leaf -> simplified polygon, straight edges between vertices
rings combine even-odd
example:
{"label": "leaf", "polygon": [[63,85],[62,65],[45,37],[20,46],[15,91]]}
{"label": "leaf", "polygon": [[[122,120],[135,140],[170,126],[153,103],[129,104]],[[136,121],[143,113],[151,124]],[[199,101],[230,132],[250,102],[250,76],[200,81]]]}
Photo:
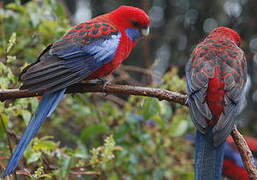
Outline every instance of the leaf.
{"label": "leaf", "polygon": [[25,110],[21,110],[20,113],[22,116],[22,117],[24,120],[26,124],[26,126],[29,122],[31,118],[31,113],[29,111]]}
{"label": "leaf", "polygon": [[[0,115],[0,137],[3,137],[6,132],[5,131],[6,126],[7,128],[9,118],[6,114],[2,113]],[[5,128],[4,128],[2,123],[4,123]]]}
{"label": "leaf", "polygon": [[172,118],[173,113],[172,109],[170,105],[170,103],[163,101],[162,101],[158,104],[160,104],[160,113],[164,120],[169,120],[170,118],[171,116]]}
{"label": "leaf", "polygon": [[74,157],[81,158],[79,159],[84,159],[88,158],[88,155],[87,150],[83,144],[79,143],[78,146],[79,147],[75,150],[74,155]]}
{"label": "leaf", "polygon": [[46,151],[52,151],[56,149],[57,148],[57,144],[56,146],[55,142],[51,141],[45,141],[47,140],[41,141],[43,140],[36,140],[38,141],[34,142],[33,147],[34,150],[39,151],[39,150]]}
{"label": "leaf", "polygon": [[15,61],[16,61],[16,56],[7,56],[7,63],[11,63]]}
{"label": "leaf", "polygon": [[158,123],[161,128],[164,128],[165,126],[164,120],[159,116],[157,115],[155,115],[150,118],[155,121],[157,123]]}
{"label": "leaf", "polygon": [[[43,35],[42,36],[50,38],[54,38],[56,32],[57,26],[57,24],[53,21],[49,20],[45,20],[41,22],[39,26],[39,33]],[[50,34],[49,33],[49,32],[54,32]]]}
{"label": "leaf", "polygon": [[55,12],[58,17],[65,17],[66,15],[64,9],[61,4],[57,3],[56,3],[54,7]]}
{"label": "leaf", "polygon": [[89,138],[93,137],[102,133],[107,133],[109,130],[108,126],[107,126],[103,124],[98,124],[96,125],[92,125],[88,127],[83,129],[80,136],[83,141],[87,141]]}
{"label": "leaf", "polygon": [[7,89],[8,87],[9,82],[8,79],[4,78],[5,77],[0,77],[0,88]]}
{"label": "leaf", "polygon": [[106,162],[114,158],[114,156],[113,151],[115,146],[115,142],[112,135],[108,137],[105,140],[104,148],[101,157],[102,155],[103,161],[104,162]]}
{"label": "leaf", "polygon": [[86,152],[81,149],[76,149],[74,153],[74,157],[76,157],[82,159],[86,159],[88,157]]}
{"label": "leaf", "polygon": [[70,171],[72,163],[72,160],[73,158],[69,156],[66,156],[62,159],[60,167],[62,167],[61,170],[61,177],[63,178],[67,177]]}
{"label": "leaf", "polygon": [[24,12],[24,10],[23,6],[21,6],[15,3],[10,3],[6,5],[6,9],[8,9],[20,12]]}
{"label": "leaf", "polygon": [[181,136],[185,133],[188,128],[188,123],[186,119],[186,116],[184,114],[181,114],[174,116],[172,120],[172,122],[169,129],[170,135],[173,137]]}
{"label": "leaf", "polygon": [[122,148],[121,147],[117,147],[115,146],[115,142],[112,135],[111,135],[105,139],[105,141],[104,146],[102,146],[95,148],[92,149],[91,152],[92,155],[89,163],[93,166],[101,165],[102,167],[106,166],[107,162],[109,162],[111,160],[115,157],[113,152],[116,150],[122,150]]}
{"label": "leaf", "polygon": [[157,115],[158,115],[160,111],[160,107],[159,102],[157,99],[153,98],[146,98],[144,99],[143,108],[143,115],[145,120],[149,119],[150,118],[152,117],[150,116]]}
{"label": "leaf", "polygon": [[6,49],[7,53],[9,53],[9,52],[15,44],[16,42],[16,32],[13,32],[10,38],[7,46],[7,51]]}
{"label": "leaf", "polygon": [[39,160],[42,154],[41,152],[37,152],[33,151],[31,149],[26,151],[25,152],[24,156],[26,157],[28,165],[29,164],[35,162]]}

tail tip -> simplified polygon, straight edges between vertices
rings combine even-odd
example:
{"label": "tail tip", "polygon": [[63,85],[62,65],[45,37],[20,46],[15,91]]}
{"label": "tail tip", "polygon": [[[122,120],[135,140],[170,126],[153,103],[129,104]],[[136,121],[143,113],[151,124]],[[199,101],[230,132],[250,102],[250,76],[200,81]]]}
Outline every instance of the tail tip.
{"label": "tail tip", "polygon": [[0,179],[4,178],[11,175],[13,171],[12,169],[5,169],[1,176],[0,175]]}
{"label": "tail tip", "polygon": [[1,174],[0,179],[1,179],[6,177],[10,174],[8,173],[5,171]]}

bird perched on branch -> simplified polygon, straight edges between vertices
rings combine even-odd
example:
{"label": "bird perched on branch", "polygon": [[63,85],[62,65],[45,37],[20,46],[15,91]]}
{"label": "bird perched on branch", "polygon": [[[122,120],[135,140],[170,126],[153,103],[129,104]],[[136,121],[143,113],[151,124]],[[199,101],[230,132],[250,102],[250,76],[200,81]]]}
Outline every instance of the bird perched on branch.
{"label": "bird perched on branch", "polygon": [[21,138],[2,176],[3,177],[10,175],[16,168],[26,148],[39,129],[42,124],[49,115],[53,112],[60,101],[64,96],[65,91],[67,87],[83,80],[89,80],[106,76],[116,69],[121,64],[123,60],[127,58],[136,44],[137,40],[143,35],[149,35],[149,30],[150,20],[147,14],[142,10],[138,8],[129,6],[121,6],[111,12],[94,18],[83,23],[77,25],[70,30],[60,39],[47,47],[38,58],[38,61],[28,66],[21,74],[20,78],[23,84],[21,88],[33,91],[43,90],[44,94],[36,111],[29,123],[27,128]]}
{"label": "bird perched on branch", "polygon": [[189,96],[187,103],[188,103],[192,120],[197,129],[196,136],[195,170],[195,179],[200,180],[216,180],[221,179],[223,159],[224,157],[224,142],[231,132],[235,124],[235,118],[239,113],[241,111],[244,104],[246,91],[245,87],[247,76],[247,65],[244,53],[239,47],[240,45],[240,36],[234,30],[224,27],[218,27],[211,32],[204,40],[203,42],[199,43],[193,51],[190,59],[186,66],[186,76],[188,96]]}

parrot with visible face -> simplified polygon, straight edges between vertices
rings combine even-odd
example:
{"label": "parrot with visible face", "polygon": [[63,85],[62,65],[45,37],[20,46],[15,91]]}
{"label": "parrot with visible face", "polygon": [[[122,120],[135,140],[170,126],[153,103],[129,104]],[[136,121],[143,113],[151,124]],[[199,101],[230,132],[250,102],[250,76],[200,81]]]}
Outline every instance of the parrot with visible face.
{"label": "parrot with visible face", "polygon": [[142,10],[138,8],[129,6],[121,6],[111,12],[94,18],[83,23],[77,25],[70,30],[61,38],[46,48],[38,58],[37,62],[30,65],[24,69],[20,76],[20,78],[23,84],[21,88],[32,91],[44,91],[43,96],[35,113],[16,147],[2,176],[3,177],[10,175],[16,168],[26,148],[32,139],[36,134],[44,121],[53,112],[60,101],[64,96],[66,88],[71,85],[79,82],[83,80],[89,80],[104,77],[114,71],[131,52],[140,37],[148,35],[149,33],[150,20],[148,15]]}
{"label": "parrot with visible face", "polygon": [[247,78],[247,64],[244,53],[240,48],[240,37],[238,33],[231,29],[226,27],[218,27],[211,32],[204,40],[203,42],[199,43],[193,51],[185,69],[186,75],[188,98],[187,102],[188,104],[192,120],[197,129],[196,136],[195,169],[195,180],[216,180],[221,179],[223,159],[224,157],[224,142],[231,132],[236,123],[235,118],[238,115],[245,103],[245,95],[246,93],[245,86]]}

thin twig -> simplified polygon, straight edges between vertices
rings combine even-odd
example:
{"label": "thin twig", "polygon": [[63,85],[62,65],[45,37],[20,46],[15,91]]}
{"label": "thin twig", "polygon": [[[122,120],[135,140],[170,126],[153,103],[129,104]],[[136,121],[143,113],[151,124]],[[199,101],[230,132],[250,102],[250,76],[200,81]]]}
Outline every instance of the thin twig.
{"label": "thin twig", "polygon": [[[110,93],[128,95],[132,95],[152,97],[157,98],[160,100],[164,100],[175,103],[178,103],[182,105],[186,105],[186,101],[187,97],[186,95],[175,92],[170,91],[156,88],[150,88],[135,86],[123,85],[119,85],[107,84],[104,88],[104,85],[95,84],[89,83],[78,83],[67,88],[66,93],[76,93],[97,92]],[[240,133],[235,126],[231,134],[243,160],[245,168],[247,171],[251,179],[257,179],[257,171],[256,167],[253,162],[253,156],[243,137]],[[11,90],[0,90],[0,101],[2,101],[20,98],[24,98],[38,96],[42,95],[44,91],[33,91],[13,89]]]}
{"label": "thin twig", "polygon": [[236,126],[235,126],[231,134],[236,145],[238,150],[239,151],[244,164],[244,166],[248,173],[250,179],[256,180],[257,179],[257,175],[256,166],[254,164],[254,159],[252,153],[249,148],[246,141],[245,140],[238,130]]}

